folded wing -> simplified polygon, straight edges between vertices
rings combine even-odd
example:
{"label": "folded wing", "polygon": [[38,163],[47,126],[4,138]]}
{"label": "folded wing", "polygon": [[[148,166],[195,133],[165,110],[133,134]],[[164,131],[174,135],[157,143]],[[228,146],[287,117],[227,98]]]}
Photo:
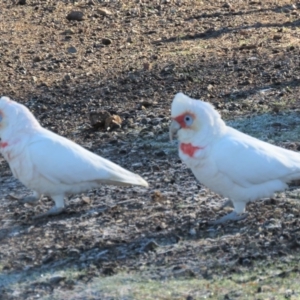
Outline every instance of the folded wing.
{"label": "folded wing", "polygon": [[213,153],[214,159],[219,171],[225,174],[242,187],[248,187],[254,184],[260,184],[272,180],[279,179],[285,182],[300,178],[300,154],[296,152],[281,148],[251,137],[229,127],[229,133],[221,140],[219,142]]}
{"label": "folded wing", "polygon": [[73,185],[77,183],[87,182],[91,181],[119,185],[138,185],[147,187],[148,183],[140,176],[129,171],[108,160],[101,157],[87,150],[73,142],[67,139],[45,130],[42,134],[36,136],[29,146],[30,155],[35,168],[40,174],[52,182],[58,184],[60,183]]}

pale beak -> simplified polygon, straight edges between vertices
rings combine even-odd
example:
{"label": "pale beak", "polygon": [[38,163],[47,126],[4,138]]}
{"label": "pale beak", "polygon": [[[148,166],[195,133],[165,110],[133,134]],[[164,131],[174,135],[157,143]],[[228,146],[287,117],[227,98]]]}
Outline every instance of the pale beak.
{"label": "pale beak", "polygon": [[170,141],[172,141],[174,137],[177,133],[180,128],[181,128],[178,122],[173,120],[172,121],[169,127],[169,133]]}

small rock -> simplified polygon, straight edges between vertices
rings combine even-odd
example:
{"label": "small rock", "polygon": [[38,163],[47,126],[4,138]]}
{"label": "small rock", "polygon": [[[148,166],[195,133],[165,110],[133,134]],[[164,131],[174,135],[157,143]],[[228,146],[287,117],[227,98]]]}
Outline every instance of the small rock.
{"label": "small rock", "polygon": [[66,81],[70,81],[71,79],[71,78],[70,74],[66,74],[64,77],[65,82]]}
{"label": "small rock", "polygon": [[91,201],[90,197],[84,196],[82,198],[83,202],[87,203],[85,204],[90,204],[91,202]]}
{"label": "small rock", "polygon": [[154,240],[149,241],[145,246],[144,245],[143,251],[147,252],[149,251],[153,251],[160,246],[156,243],[156,241]]}
{"label": "small rock", "polygon": [[49,279],[49,283],[52,284],[58,284],[58,283],[66,278],[65,276],[57,275],[55,276],[54,276]]}
{"label": "small rock", "polygon": [[155,164],[154,163],[151,167],[153,171],[160,171],[160,169],[159,165]]}
{"label": "small rock", "polygon": [[77,49],[74,47],[70,47],[67,49],[68,53],[73,54],[77,52]]}
{"label": "small rock", "polygon": [[112,42],[112,40],[108,38],[102,38],[102,44],[105,45],[110,45]]}
{"label": "small rock", "polygon": [[112,14],[109,10],[102,8],[96,10],[98,14],[99,13],[101,15],[105,16],[112,15]]}
{"label": "small rock", "polygon": [[285,297],[286,299],[290,299],[291,297],[294,293],[294,291],[290,289],[287,289],[285,292]]}
{"label": "small rock", "polygon": [[156,151],[154,154],[159,157],[161,157],[166,156],[166,152],[163,150],[158,150],[160,151]]}
{"label": "small rock", "polygon": [[137,163],[133,163],[132,166],[133,169],[137,169],[142,167],[143,165],[143,164],[139,162]]}
{"label": "small rock", "polygon": [[152,65],[148,62],[144,62],[146,63],[143,63],[143,69],[146,70],[151,70],[152,69]]}
{"label": "small rock", "polygon": [[191,228],[189,232],[191,234],[189,235],[195,236],[196,235],[196,231],[195,228]]}
{"label": "small rock", "polygon": [[42,262],[43,264],[47,264],[53,261],[55,257],[55,254],[54,253],[50,253],[42,258]]}
{"label": "small rock", "polygon": [[210,91],[213,89],[213,85],[211,84],[210,83],[207,87],[207,90]]}
{"label": "small rock", "polygon": [[242,261],[242,265],[251,265],[252,263],[250,259],[246,258],[245,257]]}
{"label": "small rock", "polygon": [[77,21],[82,21],[84,16],[84,14],[80,11],[72,11],[65,17],[70,21],[72,20]]}
{"label": "small rock", "polygon": [[109,138],[112,136],[108,133],[104,133],[101,137],[105,139]]}
{"label": "small rock", "polygon": [[196,277],[196,275],[194,271],[189,268],[185,267],[183,267],[177,270],[178,269],[176,269],[173,274],[174,278],[192,278]]}
{"label": "small rock", "polygon": [[152,106],[154,103],[155,105],[155,103],[145,100],[144,100],[140,102],[140,105],[146,107],[146,108]]}
{"label": "small rock", "polygon": [[26,4],[26,0],[19,0],[17,4],[20,5],[25,5]]}
{"label": "small rock", "polygon": [[273,40],[279,40],[283,37],[280,35],[274,35],[273,38]]}
{"label": "small rock", "polygon": [[152,138],[155,136],[153,132],[149,132],[143,137],[151,139]]}
{"label": "small rock", "polygon": [[151,120],[151,124],[155,126],[159,124],[160,124],[161,120],[160,118],[154,118]]}
{"label": "small rock", "polygon": [[94,111],[89,113],[89,118],[91,125],[95,128],[103,127],[105,126],[105,122],[107,118],[111,117],[111,114],[107,111],[100,111],[96,112]]}
{"label": "small rock", "polygon": [[285,13],[289,13],[290,11],[290,9],[286,7],[281,10]]}
{"label": "small rock", "polygon": [[120,149],[119,152],[119,154],[127,154],[127,150],[125,149]]}
{"label": "small rock", "polygon": [[74,254],[72,255],[76,254],[74,255],[79,255],[80,254],[80,250],[79,250],[75,248],[72,248],[68,250],[68,254],[70,255]]}
{"label": "small rock", "polygon": [[127,39],[127,43],[132,43],[133,42],[132,37],[128,37]]}
{"label": "small rock", "polygon": [[164,197],[163,196],[159,190],[155,190],[151,196],[151,197],[153,201],[158,202],[162,201]]}
{"label": "small rock", "polygon": [[103,269],[102,272],[104,275],[112,276],[113,275],[116,273],[114,269],[111,267],[107,267]]}
{"label": "small rock", "polygon": [[106,118],[105,123],[105,128],[106,130],[110,130],[114,129],[121,128],[122,120],[120,116],[118,115],[113,115]]}
{"label": "small rock", "polygon": [[273,290],[271,286],[265,285],[258,287],[257,292],[258,293],[265,292],[263,293],[269,292]]}
{"label": "small rock", "polygon": [[33,62],[39,62],[43,59],[39,56],[37,56],[33,58]]}
{"label": "small rock", "polygon": [[225,2],[223,5],[224,8],[231,8],[231,4],[229,2]]}
{"label": "small rock", "polygon": [[141,120],[141,124],[145,125],[149,123],[150,119],[148,118],[142,118]]}
{"label": "small rock", "polygon": [[70,29],[68,29],[64,31],[63,34],[66,35],[71,35],[75,33],[74,30]]}

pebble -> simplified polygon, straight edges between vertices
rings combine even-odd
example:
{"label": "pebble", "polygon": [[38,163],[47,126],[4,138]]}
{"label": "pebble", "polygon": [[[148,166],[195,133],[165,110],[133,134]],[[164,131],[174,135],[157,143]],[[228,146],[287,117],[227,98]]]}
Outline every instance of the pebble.
{"label": "pebble", "polygon": [[193,236],[196,235],[196,230],[193,228],[191,228],[189,232],[191,236],[192,234]]}
{"label": "pebble", "polygon": [[162,119],[157,118],[155,118],[151,120],[151,124],[155,126],[156,125],[160,124],[161,120]]}
{"label": "pebble", "polygon": [[105,121],[105,128],[106,130],[110,130],[118,128],[121,128],[122,120],[120,116],[118,115],[113,115],[108,117],[107,117]]}
{"label": "pebble", "polygon": [[159,246],[156,242],[155,240],[153,240],[149,241],[144,247],[143,250],[146,252],[150,251],[154,251],[155,249],[159,247]]}
{"label": "pebble", "polygon": [[84,17],[84,14],[80,11],[72,11],[65,17],[70,21],[72,20],[77,21],[82,21]]}
{"label": "pebble", "polygon": [[140,162],[136,163],[133,163],[132,166],[133,169],[137,169],[143,167],[143,164]]}
{"label": "pebble", "polygon": [[98,14],[99,13],[101,15],[105,16],[112,15],[112,14],[109,10],[105,9],[101,9],[103,8],[99,9],[96,10]]}
{"label": "pebble", "polygon": [[102,38],[102,44],[105,45],[110,45],[112,42],[112,40],[108,38]]}
{"label": "pebble", "polygon": [[106,119],[109,117],[111,117],[111,115],[108,111],[102,110],[104,111],[93,111],[89,113],[89,118],[90,122],[93,127],[98,127],[102,126],[104,127]]}
{"label": "pebble", "polygon": [[158,150],[160,151],[156,151],[154,154],[159,157],[161,157],[166,156],[166,152],[163,150]]}
{"label": "pebble", "polygon": [[144,124],[145,125],[149,123],[150,119],[148,118],[142,118],[141,120],[141,124]]}
{"label": "pebble", "polygon": [[77,49],[74,47],[70,47],[67,49],[68,53],[73,54],[77,52]]}
{"label": "pebble", "polygon": [[54,276],[49,279],[49,283],[52,284],[57,284],[61,281],[67,278],[65,276],[57,275],[55,276]]}

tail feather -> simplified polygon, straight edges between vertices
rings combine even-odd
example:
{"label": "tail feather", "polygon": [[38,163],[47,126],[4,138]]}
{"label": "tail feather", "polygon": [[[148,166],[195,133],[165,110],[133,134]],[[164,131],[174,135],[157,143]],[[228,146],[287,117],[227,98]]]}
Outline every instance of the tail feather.
{"label": "tail feather", "polygon": [[136,176],[131,176],[127,178],[121,177],[115,178],[111,177],[110,179],[103,179],[97,181],[100,183],[110,184],[112,185],[127,186],[134,185],[148,187],[149,185],[143,178],[138,175],[133,174]]}

